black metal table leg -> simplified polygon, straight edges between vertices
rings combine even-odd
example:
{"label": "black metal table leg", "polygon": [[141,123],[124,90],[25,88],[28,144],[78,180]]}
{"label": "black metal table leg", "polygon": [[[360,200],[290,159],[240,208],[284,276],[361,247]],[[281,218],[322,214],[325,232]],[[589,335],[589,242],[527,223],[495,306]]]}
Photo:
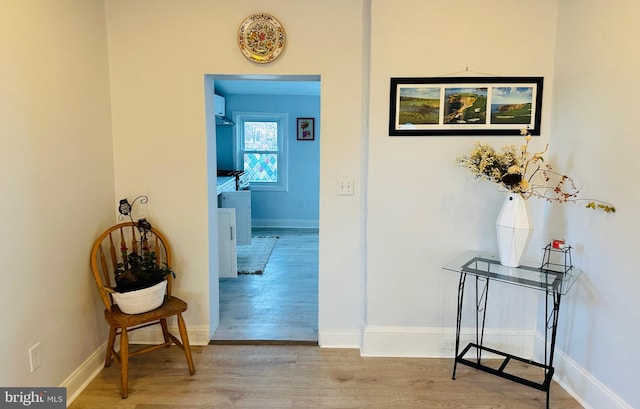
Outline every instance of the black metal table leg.
{"label": "black metal table leg", "polygon": [[455,348],[454,357],[454,364],[453,368],[452,379],[455,380],[456,371],[457,363],[457,358],[459,353],[460,341],[460,333],[462,317],[462,312],[464,292],[464,288],[466,277],[466,273],[462,272],[461,271],[460,276],[458,290],[457,318],[456,323]]}
{"label": "black metal table leg", "polygon": [[[489,282],[489,278],[485,278],[484,288],[481,294],[479,291],[479,283],[482,279],[476,275],[475,301],[476,317],[476,344],[481,346],[483,345],[487,306]],[[476,351],[476,359],[479,364],[481,361],[482,348],[478,348]],[[481,325],[479,318],[481,312],[482,314],[482,320]]]}
{"label": "black metal table leg", "polygon": [[[553,367],[553,361],[554,357],[557,331],[559,313],[561,297],[560,293],[556,291],[547,291],[546,295],[545,306],[546,321],[545,324],[545,368],[546,398],[546,408],[549,409],[550,405],[550,394],[551,382]],[[549,311],[549,300],[550,296],[553,300],[553,304],[550,314]],[[551,336],[550,345],[548,348],[548,332],[551,328]]]}

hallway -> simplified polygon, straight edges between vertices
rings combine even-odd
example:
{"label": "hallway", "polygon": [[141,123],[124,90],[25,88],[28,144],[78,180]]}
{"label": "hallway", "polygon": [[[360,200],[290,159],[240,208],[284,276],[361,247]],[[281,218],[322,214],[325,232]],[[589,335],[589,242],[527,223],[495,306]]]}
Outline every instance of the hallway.
{"label": "hallway", "polygon": [[236,278],[220,278],[220,323],[211,341],[212,344],[231,343],[274,343],[289,342],[317,344],[318,336],[318,229],[253,228],[253,236],[279,236],[265,270],[262,274],[241,274]]}

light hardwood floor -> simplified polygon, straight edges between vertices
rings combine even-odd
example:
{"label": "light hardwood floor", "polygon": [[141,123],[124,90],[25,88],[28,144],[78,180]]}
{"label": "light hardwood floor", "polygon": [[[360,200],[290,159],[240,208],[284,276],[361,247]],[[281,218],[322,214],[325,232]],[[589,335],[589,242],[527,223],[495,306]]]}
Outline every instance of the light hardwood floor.
{"label": "light hardwood floor", "polygon": [[253,236],[279,236],[263,275],[242,274],[235,278],[220,278],[220,324],[213,337],[212,343],[249,343],[275,341],[318,343],[318,229],[274,229],[258,228],[253,230]]}
{"label": "light hardwood floor", "polygon": [[[175,347],[159,350],[153,353],[134,357],[130,363],[129,398],[122,400],[119,393],[119,371],[117,365],[104,369],[71,405],[71,409],[179,409],[232,408],[261,409],[274,408],[309,409],[332,408],[349,409],[374,408],[412,409],[425,408],[456,409],[460,408],[481,409],[545,409],[545,393],[459,365],[456,380],[451,380],[452,359],[388,358],[361,358],[357,349],[323,349],[314,346],[250,345],[213,345],[193,348],[196,375],[189,376],[182,350]],[[554,382],[551,393],[551,409],[577,409],[582,407]],[[518,374],[529,373],[534,369],[518,363]]]}
{"label": "light hardwood floor", "polygon": [[[236,408],[257,409],[280,408],[340,409],[381,408],[405,409],[430,408],[453,409],[461,408],[484,409],[544,409],[546,394],[463,366],[458,366],[456,381],[451,380],[452,359],[388,358],[361,358],[357,349],[321,349],[316,346],[274,345],[212,345],[204,347],[192,347],[196,372],[195,376],[189,376],[183,352],[174,347],[132,358],[129,367],[129,399],[121,400],[119,392],[119,367],[115,364],[100,373],[71,405],[70,409],[175,409]],[[317,342],[317,231],[293,231],[261,230],[254,234],[281,236],[263,276],[244,275],[237,279],[224,279],[221,283],[221,324],[214,342],[260,343],[260,341],[297,340]],[[554,382],[551,394],[551,409],[578,409],[580,405]],[[521,365],[518,374],[531,373],[536,369]]]}

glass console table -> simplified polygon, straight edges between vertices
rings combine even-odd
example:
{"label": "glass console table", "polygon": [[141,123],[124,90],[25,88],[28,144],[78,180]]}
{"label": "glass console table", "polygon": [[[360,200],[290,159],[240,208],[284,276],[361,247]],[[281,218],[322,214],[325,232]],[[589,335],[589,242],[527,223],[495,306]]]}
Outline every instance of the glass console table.
{"label": "glass console table", "polygon": [[[444,266],[443,269],[459,273],[458,297],[455,345],[455,355],[452,379],[455,379],[457,364],[462,364],[546,392],[546,407],[549,408],[549,390],[554,372],[553,361],[561,296],[567,293],[581,273],[579,269],[561,264],[545,264],[541,266],[522,265],[516,268],[503,266],[497,257],[487,253],[470,251]],[[484,346],[483,343],[489,284],[492,280],[546,292],[545,311],[545,341],[544,362],[537,362]],[[470,343],[460,352],[460,335],[465,285],[468,275],[475,279],[475,342]],[[513,360],[541,368],[544,372],[543,380],[535,381],[509,373],[507,366]],[[486,365],[481,361],[483,351],[505,358],[500,365]],[[472,348],[475,352],[470,359],[465,357]],[[570,248],[552,251],[566,254]]]}

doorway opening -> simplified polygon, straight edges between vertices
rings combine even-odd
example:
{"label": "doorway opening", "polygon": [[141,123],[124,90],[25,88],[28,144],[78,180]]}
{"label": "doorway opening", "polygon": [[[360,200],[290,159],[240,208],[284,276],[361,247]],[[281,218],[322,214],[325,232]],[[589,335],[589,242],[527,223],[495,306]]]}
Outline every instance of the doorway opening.
{"label": "doorway opening", "polygon": [[[211,181],[214,171],[222,170],[243,171],[255,175],[252,165],[256,166],[264,179],[282,182],[267,186],[257,179],[250,180],[247,194],[250,198],[249,217],[250,244],[240,243],[230,246],[225,242],[228,230],[224,224],[209,228],[212,261],[222,263],[230,257],[237,263],[245,254],[254,252],[264,238],[272,241],[272,247],[265,264],[257,273],[253,271],[233,277],[222,274],[210,278],[211,329],[216,328],[211,337],[211,343],[318,343],[318,254],[320,111],[320,75],[288,76],[207,75],[205,80],[208,146],[208,167]],[[248,155],[245,151],[245,118],[251,115],[283,115],[280,145],[273,145],[263,151],[262,144],[252,145]],[[314,138],[310,140],[297,138],[298,118],[315,118]],[[216,217],[222,205],[217,185],[209,184],[209,216]],[[245,225],[246,209],[236,209],[237,228]],[[230,266],[226,265],[213,270],[222,272]],[[256,165],[255,159],[271,159]],[[215,122],[208,117],[215,111]],[[221,98],[224,108],[220,109]]]}

